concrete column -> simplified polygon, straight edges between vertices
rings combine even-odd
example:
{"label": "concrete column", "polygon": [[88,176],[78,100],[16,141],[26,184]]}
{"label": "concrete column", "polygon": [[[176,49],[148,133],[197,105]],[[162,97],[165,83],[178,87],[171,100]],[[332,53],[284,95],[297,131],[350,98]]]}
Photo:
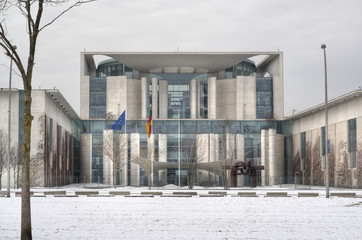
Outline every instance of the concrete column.
{"label": "concrete column", "polygon": [[216,103],[217,99],[216,98],[216,77],[212,77],[208,79],[208,119],[216,119]]}
{"label": "concrete column", "polygon": [[230,133],[227,133],[226,136],[226,158],[230,160],[233,159],[235,159],[235,135]]}
{"label": "concrete column", "polygon": [[141,80],[141,119],[147,119],[147,79],[144,77],[142,77]]}
{"label": "concrete column", "polygon": [[[167,162],[167,134],[159,134],[159,148],[158,146],[159,152],[159,162]],[[166,185],[167,183],[167,169],[162,169],[164,170],[159,170],[159,181]]]}
{"label": "concrete column", "polygon": [[91,182],[92,172],[92,134],[81,134],[80,145],[81,143],[80,160],[80,177],[84,177],[83,181],[90,182]]}
{"label": "concrete column", "polygon": [[[197,134],[196,137],[196,153],[198,161],[201,163],[209,162],[209,146],[210,148],[209,139],[209,134]],[[210,172],[205,170],[200,170],[200,169],[197,171],[198,183],[206,182],[210,181]]]}
{"label": "concrete column", "polygon": [[[245,161],[244,143],[244,135],[242,134],[236,134],[236,157],[237,161]],[[238,175],[237,178],[237,186],[244,186],[244,178],[246,178],[242,175]]]}
{"label": "concrete column", "polygon": [[156,78],[152,78],[152,118],[153,120],[158,118],[158,79]]}
{"label": "concrete column", "polygon": [[159,118],[162,119],[167,119],[168,117],[168,81],[163,80],[159,80]]}
{"label": "concrete column", "polygon": [[283,80],[282,76],[278,76],[274,75],[273,78],[273,110],[274,114],[277,119],[283,119],[284,115],[284,89]]}
{"label": "concrete column", "polygon": [[112,160],[114,156],[113,155],[113,130],[103,130],[103,182],[104,184],[113,185],[113,164]]}
{"label": "concrete column", "polygon": [[153,164],[155,160],[155,141],[154,134],[151,134],[150,138],[147,139],[147,159],[151,161],[151,167],[150,172],[151,170],[150,177],[150,186],[155,186],[153,185],[154,181],[154,175]]}
{"label": "concrete column", "polygon": [[195,79],[192,79],[190,82],[190,117],[191,119],[195,119],[199,118],[200,112],[200,84],[199,80]]}
{"label": "concrete column", "polygon": [[254,76],[242,76],[242,77],[244,84],[244,89],[243,87],[244,93],[244,119],[251,120],[257,119],[256,118],[256,77]]}
{"label": "concrete column", "polygon": [[200,104],[201,106],[200,100],[201,102],[200,95],[200,82],[198,79],[197,81],[196,88],[197,86],[196,93],[197,91],[196,98],[196,104],[197,102],[196,111],[196,118],[198,118],[199,120],[200,116]]}
{"label": "concrete column", "polygon": [[196,137],[196,150],[197,158],[198,158],[200,162],[209,162],[209,134],[197,134]]}
{"label": "concrete column", "polygon": [[[107,85],[106,83],[107,88],[106,101],[107,106],[106,107],[106,113],[112,113],[117,119],[121,113],[128,108],[127,110],[131,110],[130,104],[127,99],[129,98],[127,97],[128,91],[128,85],[126,76],[111,76],[106,78]],[[130,116],[130,111],[127,111],[126,117],[129,118]]]}
{"label": "concrete column", "polygon": [[139,165],[133,162],[134,159],[140,155],[140,137],[139,133],[131,133],[131,186],[139,186],[140,170],[140,169]]}
{"label": "concrete column", "polygon": [[[210,134],[209,135],[209,145],[210,143],[209,150],[209,161],[212,162],[218,161],[219,147],[218,134],[214,134],[212,133]],[[217,175],[214,173],[210,174],[212,181],[218,181],[218,175]]]}
{"label": "concrete column", "polygon": [[90,103],[90,77],[88,76],[83,76],[81,77],[80,88],[80,100],[81,106],[86,106],[80,108],[80,115],[81,119],[89,119],[90,117],[89,107]]}
{"label": "concrete column", "polygon": [[243,118],[244,120],[244,89],[243,76],[237,76],[236,81],[236,119],[242,120]]}
{"label": "concrete column", "polygon": [[261,171],[261,185],[263,186],[268,185],[268,173],[269,169],[268,162],[268,158],[269,148],[268,150],[269,131],[264,129],[262,129],[261,132],[261,165],[264,166],[264,170]]}
{"label": "concrete column", "polygon": [[120,159],[121,179],[120,184],[123,185],[127,185],[128,173],[128,135],[126,134],[120,134],[120,155],[121,161]]}
{"label": "concrete column", "polygon": [[276,129],[269,129],[269,173],[270,185],[273,185],[282,183],[284,174],[284,137],[285,136],[276,134]]}

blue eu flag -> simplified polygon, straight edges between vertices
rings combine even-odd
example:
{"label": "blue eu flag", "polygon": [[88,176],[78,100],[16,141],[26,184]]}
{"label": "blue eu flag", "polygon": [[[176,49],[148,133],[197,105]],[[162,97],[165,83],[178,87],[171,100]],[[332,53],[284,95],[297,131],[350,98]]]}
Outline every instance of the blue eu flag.
{"label": "blue eu flag", "polygon": [[125,110],[120,116],[116,122],[111,126],[111,129],[117,130],[121,130],[123,125],[125,125]]}

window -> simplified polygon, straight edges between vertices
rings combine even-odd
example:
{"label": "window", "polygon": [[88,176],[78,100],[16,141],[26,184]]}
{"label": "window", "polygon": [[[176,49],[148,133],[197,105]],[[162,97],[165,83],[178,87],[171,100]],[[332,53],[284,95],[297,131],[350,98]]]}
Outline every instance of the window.
{"label": "window", "polygon": [[306,170],[306,132],[302,132],[300,135],[300,140],[301,156],[301,169],[302,171]]}
{"label": "window", "polygon": [[106,78],[91,78],[90,81],[90,85],[89,106],[90,110],[89,117],[92,118],[105,118],[106,112]]}
{"label": "window", "polygon": [[268,77],[264,78],[257,78],[256,81],[256,117],[259,119],[263,119],[267,118],[273,114],[273,82],[271,77]]}
{"label": "window", "polygon": [[356,119],[350,119],[352,120],[348,120],[348,149],[350,160],[350,168],[356,168],[356,153],[357,149],[356,142]]}
{"label": "window", "polygon": [[325,152],[326,148],[325,149],[326,145],[326,134],[325,127],[322,127],[321,130],[321,148],[322,164],[322,169],[325,170],[326,168],[326,150]]}

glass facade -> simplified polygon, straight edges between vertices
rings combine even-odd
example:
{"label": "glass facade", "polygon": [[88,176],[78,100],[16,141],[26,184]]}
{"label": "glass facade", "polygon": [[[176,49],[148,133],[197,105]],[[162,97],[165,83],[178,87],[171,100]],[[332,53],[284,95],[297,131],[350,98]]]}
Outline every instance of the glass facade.
{"label": "glass facade", "polygon": [[[207,118],[207,88],[208,74],[186,73],[160,73],[158,74],[150,74],[150,79],[155,78],[162,80],[167,80],[168,84],[168,118],[172,119],[185,118],[190,118],[190,83],[192,79],[196,79],[200,81],[200,114],[202,118]],[[148,83],[148,97],[149,101],[148,108],[148,113],[150,113],[152,108],[152,89],[151,80]]]}
{"label": "glass facade", "polygon": [[225,70],[225,78],[228,79],[235,78],[238,76],[255,76],[256,74],[256,67],[254,62],[249,60],[245,60],[236,65]]}
{"label": "glass facade", "polygon": [[95,183],[102,182],[103,180],[103,134],[95,133],[93,134],[92,135],[92,182]]}
{"label": "glass facade", "polygon": [[300,135],[300,141],[301,157],[301,169],[302,171],[306,170],[306,132],[302,132]]}
{"label": "glass facade", "polygon": [[256,108],[256,118],[259,119],[266,119],[273,118],[273,81],[271,77],[266,77],[262,78],[257,78],[256,81],[256,98],[257,96],[256,103],[257,101]]}
{"label": "glass facade", "polygon": [[90,78],[90,82],[89,107],[90,118],[105,118],[106,114],[106,79],[105,77],[99,78],[95,77],[97,78]]}
{"label": "glass facade", "polygon": [[[244,149],[245,157],[244,161],[251,161],[256,165],[261,165],[261,146],[260,133],[262,129],[266,129],[270,126],[268,122],[264,120],[256,121],[226,121],[194,120],[153,120],[153,134],[155,138],[155,157],[157,162],[158,156],[158,134],[162,134],[167,133],[167,162],[178,162],[179,144],[178,146],[179,137],[178,133],[180,128],[180,150],[181,162],[188,156],[189,147],[188,144],[195,142],[196,134],[208,134],[212,133],[219,134],[219,141],[222,142],[225,140],[226,133],[235,134],[244,134]],[[92,133],[92,181],[97,182],[98,177],[103,180],[103,160],[102,153],[103,135],[103,130],[110,128],[110,121],[102,120],[90,120],[86,121],[82,121],[82,133]],[[130,156],[131,146],[130,133],[140,133],[140,153],[145,155],[147,151],[147,137],[146,126],[147,120],[137,121],[128,120],[126,124],[128,136],[128,185],[131,184]],[[178,184],[178,169],[168,169],[166,179],[168,184]],[[140,168],[140,185],[148,186],[148,177],[145,170]],[[187,185],[186,171],[181,171],[181,185]],[[277,129],[277,133],[281,134],[281,123],[276,121],[272,127]],[[124,127],[122,130],[117,132],[122,133],[126,132]],[[258,181],[260,182],[260,174],[258,173]],[[234,137],[234,143],[236,147],[236,140]],[[157,173],[153,176],[157,179]]]}
{"label": "glass facade", "polygon": [[113,59],[109,59],[111,60],[107,60],[100,63],[96,70],[96,77],[118,76],[122,76],[124,75],[128,77],[126,78],[133,78],[133,69],[128,67],[121,63],[120,63]]}
{"label": "glass facade", "polygon": [[350,168],[356,168],[356,159],[357,143],[356,120],[355,118],[353,119],[348,120],[348,150],[350,158]]}

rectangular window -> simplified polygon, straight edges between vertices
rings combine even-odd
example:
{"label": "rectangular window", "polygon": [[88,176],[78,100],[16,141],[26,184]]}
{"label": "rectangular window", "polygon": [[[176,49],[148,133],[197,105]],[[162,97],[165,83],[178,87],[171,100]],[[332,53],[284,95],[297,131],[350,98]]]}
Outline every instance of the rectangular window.
{"label": "rectangular window", "polygon": [[348,120],[348,149],[350,160],[350,168],[356,168],[356,155],[357,147],[356,136],[357,138],[356,131],[356,119],[350,119],[352,120]]}
{"label": "rectangular window", "polygon": [[53,120],[51,117],[49,120],[49,151],[50,153],[53,149]]}
{"label": "rectangular window", "polygon": [[322,127],[321,130],[321,145],[320,143],[321,148],[322,164],[322,169],[325,170],[326,168],[326,158],[325,153],[326,153],[325,149],[326,145],[326,134],[325,127]]}
{"label": "rectangular window", "polygon": [[106,112],[106,78],[95,77],[97,78],[91,78],[90,81],[89,108],[90,108],[89,118],[105,118]]}
{"label": "rectangular window", "polygon": [[271,77],[266,77],[264,78],[257,78],[256,81],[256,109],[257,107],[256,118],[259,119],[263,119],[268,118],[268,117],[273,115],[273,82]]}
{"label": "rectangular window", "polygon": [[301,156],[301,169],[302,171],[306,170],[306,132],[302,132],[300,135],[300,140]]}
{"label": "rectangular window", "polygon": [[324,156],[325,156],[326,150],[325,152],[326,148],[325,150],[326,142],[326,134],[325,127],[322,127],[321,130],[321,155]]}

